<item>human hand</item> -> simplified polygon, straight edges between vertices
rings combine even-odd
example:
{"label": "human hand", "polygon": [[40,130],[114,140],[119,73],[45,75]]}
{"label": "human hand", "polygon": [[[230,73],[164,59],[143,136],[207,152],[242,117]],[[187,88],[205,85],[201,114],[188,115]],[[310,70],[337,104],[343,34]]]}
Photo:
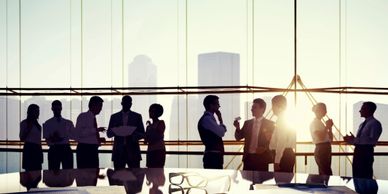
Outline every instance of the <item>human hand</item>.
{"label": "human hand", "polygon": [[147,120],[146,124],[147,126],[151,125],[151,121],[149,120]]}
{"label": "human hand", "polygon": [[214,113],[217,115],[218,119],[220,122],[221,123],[223,123],[221,112],[218,110]]}
{"label": "human hand", "polygon": [[233,124],[236,129],[240,129],[240,124],[238,120],[234,120]]}
{"label": "human hand", "polygon": [[99,132],[103,132],[106,131],[106,128],[104,127],[101,127],[97,128],[98,133]]}
{"label": "human hand", "polygon": [[331,128],[333,125],[333,123],[332,119],[330,119],[325,122],[327,128]]}

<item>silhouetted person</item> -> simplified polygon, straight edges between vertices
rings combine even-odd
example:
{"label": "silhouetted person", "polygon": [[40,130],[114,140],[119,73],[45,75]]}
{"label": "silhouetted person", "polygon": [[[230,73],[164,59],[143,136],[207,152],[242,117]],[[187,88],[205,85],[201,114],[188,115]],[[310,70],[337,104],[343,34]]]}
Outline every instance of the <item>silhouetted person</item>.
{"label": "silhouetted person", "polygon": [[322,121],[323,117],[325,116],[327,112],[326,105],[323,103],[318,103],[313,106],[312,110],[316,116],[310,125],[310,130],[313,142],[315,145],[314,157],[319,169],[319,175],[332,175],[331,162],[331,142],[333,138],[332,130],[333,122],[331,119],[327,120],[324,124]]}
{"label": "silhouetted person", "polygon": [[42,129],[41,125],[38,123],[39,113],[39,106],[35,104],[29,104],[27,111],[27,118],[20,123],[20,132],[19,134],[20,140],[24,142],[22,157],[22,168],[28,171],[37,170],[41,170],[43,161],[43,155],[41,143]]}
{"label": "silhouetted person", "polygon": [[39,170],[35,171],[31,171],[21,172],[19,173],[20,179],[20,184],[26,188],[28,192],[31,188],[37,188],[38,185],[42,178],[41,175],[41,171]]}
{"label": "silhouetted person", "polygon": [[236,128],[235,135],[236,140],[245,139],[244,143],[244,147],[243,164],[244,162],[243,170],[268,171],[268,165],[271,161],[272,154],[269,149],[269,144],[274,128],[274,123],[271,121],[263,117],[266,107],[266,102],[262,99],[258,98],[253,100],[253,104],[251,109],[252,115],[255,118],[245,121],[243,126],[240,130],[240,125],[238,120],[235,120],[233,124]]}
{"label": "silhouetted person", "polygon": [[381,124],[373,115],[377,107],[375,103],[367,101],[369,102],[364,102],[360,110],[360,116],[365,118],[364,122],[360,124],[356,137],[352,134],[348,136],[343,137],[345,141],[349,144],[355,145],[353,160],[352,173],[353,171],[353,177],[362,178],[372,178],[373,176],[374,149],[382,132],[382,128]]}
{"label": "silhouetted person", "polygon": [[153,122],[147,121],[147,124],[145,140],[148,145],[147,151],[146,166],[149,168],[163,168],[165,164],[166,155],[166,151],[164,142],[164,138],[165,124],[163,120],[159,120],[159,118],[163,113],[163,109],[162,105],[158,104],[152,104],[149,108],[149,115]]}
{"label": "silhouetted person", "polygon": [[[213,95],[209,95],[204,98],[203,104],[205,108],[205,111],[203,115],[200,119],[198,123],[198,129],[202,143],[205,145],[205,148],[203,160],[203,164],[204,168],[209,169],[223,169],[223,164],[224,146],[222,138],[225,134],[226,130],[226,126],[223,124],[223,120],[221,114],[219,110],[220,106],[218,96]],[[218,118],[219,123],[218,124],[213,114],[216,114]]]}
{"label": "silhouetted person", "polygon": [[[121,104],[122,106],[122,110],[112,115],[111,115],[108,128],[107,135],[109,138],[114,137],[114,142],[112,156],[112,160],[114,164],[115,169],[125,168],[126,164],[130,168],[140,168],[141,153],[140,149],[139,140],[144,138],[145,134],[144,125],[143,126],[142,116],[138,113],[131,111],[130,109],[132,105],[132,98],[129,96],[123,96]],[[111,128],[120,127],[125,126],[136,127],[135,131],[131,134],[127,136],[120,136],[113,131]]]}
{"label": "silhouetted person", "polygon": [[103,99],[98,96],[94,96],[90,98],[88,106],[89,110],[80,114],[77,119],[76,126],[74,134],[75,134],[76,138],[75,138],[78,143],[76,151],[77,159],[77,168],[99,168],[98,148],[103,140],[103,138],[100,138],[99,132],[105,131],[105,127],[97,127],[97,124],[95,116],[99,114],[102,108],[103,104]]}
{"label": "silhouetted person", "polygon": [[274,171],[281,172],[292,172],[295,164],[295,154],[294,150],[296,146],[296,133],[291,129],[287,125],[284,114],[287,106],[287,101],[285,97],[281,95],[278,95],[272,98],[272,109],[274,114],[277,118],[275,125],[275,129],[271,139],[270,145],[270,149],[274,149],[275,151],[274,167]]}
{"label": "silhouetted person", "polygon": [[43,136],[46,140],[49,147],[48,156],[48,168],[51,170],[56,170],[60,169],[61,162],[63,169],[69,169],[73,168],[73,154],[69,143],[69,139],[72,138],[72,134],[74,130],[74,126],[72,121],[66,119],[61,116],[62,104],[59,100],[52,101],[51,111],[52,109],[54,116],[46,121],[43,125]]}

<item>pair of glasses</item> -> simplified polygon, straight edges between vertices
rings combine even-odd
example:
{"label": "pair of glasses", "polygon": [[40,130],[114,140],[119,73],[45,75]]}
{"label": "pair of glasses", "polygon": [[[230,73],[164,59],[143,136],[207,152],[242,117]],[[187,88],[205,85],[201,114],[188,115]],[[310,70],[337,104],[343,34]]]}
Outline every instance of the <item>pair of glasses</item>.
{"label": "pair of glasses", "polygon": [[[180,172],[176,173],[169,173],[169,181],[171,185],[169,186],[178,189],[184,190],[188,189],[187,192],[200,189],[203,190],[206,188],[205,192],[207,189],[213,190],[223,190],[229,191],[231,186],[231,180],[230,176],[227,175],[208,178],[201,175],[195,172]],[[178,186],[181,188],[175,187],[173,186]],[[198,191],[198,193],[204,193],[199,191]],[[184,184],[184,183],[186,179],[186,184]],[[188,185],[189,186],[185,187],[184,186]]]}
{"label": "pair of glasses", "polygon": [[205,188],[193,187],[182,187],[178,185],[176,185],[170,184],[169,187],[168,193],[171,194],[203,194],[208,194],[207,190],[203,189]]}
{"label": "pair of glasses", "polygon": [[194,172],[179,172],[177,173],[169,173],[169,180],[170,184],[174,185],[178,185],[178,186],[183,184],[185,180],[190,187],[205,187],[208,183],[208,179],[199,174]]}

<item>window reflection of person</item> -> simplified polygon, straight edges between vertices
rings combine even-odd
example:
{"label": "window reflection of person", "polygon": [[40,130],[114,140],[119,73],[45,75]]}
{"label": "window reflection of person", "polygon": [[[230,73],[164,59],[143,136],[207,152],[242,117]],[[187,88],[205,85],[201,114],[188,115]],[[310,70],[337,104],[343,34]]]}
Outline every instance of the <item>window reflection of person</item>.
{"label": "window reflection of person", "polygon": [[37,188],[38,185],[42,178],[41,177],[41,171],[39,170],[35,171],[31,171],[21,172],[19,173],[20,179],[20,184],[25,187],[26,187],[27,191],[28,191],[33,188]]}
{"label": "window reflection of person", "polygon": [[165,163],[166,155],[166,151],[164,142],[164,138],[165,124],[163,120],[159,120],[159,118],[163,113],[163,107],[159,104],[152,104],[149,108],[149,115],[153,122],[147,121],[147,125],[145,139],[148,145],[147,149],[146,164],[147,168],[163,168]]}
{"label": "window reflection of person", "polygon": [[[223,120],[219,109],[220,107],[219,100],[218,96],[213,95],[209,95],[204,98],[203,104],[205,108],[205,111],[203,115],[200,119],[198,123],[198,129],[202,143],[205,145],[205,149],[203,159],[203,165],[205,169],[223,169],[223,164],[224,146],[222,138],[226,132],[226,127],[223,123]],[[219,123],[218,124],[213,114],[216,114],[218,118]]]}
{"label": "window reflection of person", "polygon": [[73,122],[67,119],[63,118],[61,114],[62,108],[62,103],[58,100],[53,100],[51,109],[54,116],[46,121],[43,125],[43,135],[46,141],[49,146],[48,156],[48,165],[50,170],[56,170],[60,169],[61,163],[63,169],[73,169],[73,154],[69,143],[69,139],[72,138],[72,134],[74,130]]}
{"label": "window reflection of person", "polygon": [[43,161],[43,155],[41,143],[42,129],[41,125],[38,123],[39,113],[39,106],[35,104],[29,104],[27,111],[27,118],[20,123],[20,132],[19,134],[20,140],[24,142],[22,154],[22,168],[28,171],[37,170],[41,170]]}
{"label": "window reflection of person", "polygon": [[[142,160],[139,142],[139,140],[144,138],[145,132],[142,118],[141,114],[138,113],[131,110],[132,104],[132,98],[129,96],[123,96],[121,102],[122,110],[118,112],[111,115],[108,128],[107,135],[109,138],[114,137],[114,143],[112,153],[112,159],[115,169],[125,168],[126,164],[130,168],[140,168],[140,161]],[[127,126],[136,127],[135,131],[131,134],[127,136],[120,136],[114,133],[112,128],[119,127],[122,126]]]}
{"label": "window reflection of person", "polygon": [[76,126],[74,132],[76,138],[75,138],[78,143],[76,150],[77,162],[77,168],[99,168],[99,163],[98,148],[104,139],[100,137],[99,132],[105,131],[105,127],[97,127],[97,124],[95,116],[100,113],[103,105],[103,99],[98,96],[94,96],[90,98],[88,106],[89,110],[80,114],[77,118]]}
{"label": "window reflection of person", "polygon": [[269,144],[274,128],[274,123],[271,121],[263,117],[266,107],[266,102],[262,99],[258,98],[253,101],[252,109],[251,108],[253,119],[245,121],[241,130],[238,120],[235,120],[233,124],[236,128],[235,132],[235,136],[236,140],[245,139],[244,144],[243,166],[243,170],[268,171],[268,165],[271,161],[272,154],[269,149]]}
{"label": "window reflection of person", "polygon": [[310,130],[313,142],[315,145],[314,157],[319,169],[319,175],[332,175],[331,162],[331,142],[333,138],[332,130],[333,122],[331,119],[327,120],[324,125],[322,122],[323,117],[325,116],[327,112],[326,105],[323,103],[318,103],[313,106],[312,110],[316,116],[310,125]]}
{"label": "window reflection of person", "polygon": [[277,118],[275,125],[275,129],[271,139],[269,148],[275,150],[274,171],[279,172],[292,172],[295,164],[295,156],[296,138],[296,134],[294,130],[290,129],[286,122],[285,117],[285,113],[287,106],[287,100],[283,95],[278,95],[272,98],[272,109],[274,114]]}
{"label": "window reflection of person", "polygon": [[160,186],[164,186],[165,185],[166,177],[165,179],[164,169],[162,168],[148,168],[150,169],[146,169],[146,173],[147,185],[150,186],[149,193],[152,194],[160,194],[164,193],[159,189]]}
{"label": "window reflection of person", "polygon": [[352,134],[348,136],[343,137],[344,141],[348,144],[355,145],[352,170],[353,172],[353,177],[362,178],[373,178],[374,149],[382,132],[382,126],[380,122],[374,117],[374,113],[377,107],[375,103],[368,101],[369,102],[364,102],[360,110],[360,116],[365,118],[364,122],[360,124],[356,137]]}
{"label": "window reflection of person", "polygon": [[127,193],[137,193],[142,192],[143,188],[144,177],[147,169],[139,168],[134,168],[130,169],[126,168],[127,169],[118,169],[112,170],[114,169],[108,169],[107,172],[108,180],[110,185],[122,185],[124,186]]}

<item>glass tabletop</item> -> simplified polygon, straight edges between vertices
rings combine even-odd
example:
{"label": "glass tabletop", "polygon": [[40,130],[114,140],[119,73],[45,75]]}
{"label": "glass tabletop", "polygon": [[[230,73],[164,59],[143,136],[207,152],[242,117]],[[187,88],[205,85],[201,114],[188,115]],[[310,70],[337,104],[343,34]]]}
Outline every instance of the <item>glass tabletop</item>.
{"label": "glass tabletop", "polygon": [[0,174],[0,193],[7,193],[25,192],[38,193],[172,193],[176,194],[197,193],[257,193],[260,189],[260,193],[276,193],[280,192],[285,193],[338,193],[388,193],[388,180],[356,179],[347,177],[333,176],[322,176],[309,174],[295,173],[281,173],[250,171],[197,169],[183,168],[140,168],[138,169],[123,169],[119,170],[109,169],[77,169],[52,171],[48,170],[2,174]]}

